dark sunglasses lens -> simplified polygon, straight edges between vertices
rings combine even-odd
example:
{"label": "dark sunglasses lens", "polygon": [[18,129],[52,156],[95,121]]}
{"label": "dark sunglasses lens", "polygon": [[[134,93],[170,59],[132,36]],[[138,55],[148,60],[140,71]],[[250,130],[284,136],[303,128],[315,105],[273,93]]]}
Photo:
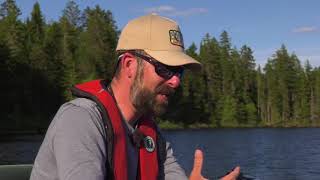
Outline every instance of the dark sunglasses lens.
{"label": "dark sunglasses lens", "polygon": [[173,77],[171,76],[178,75],[180,79],[181,78],[183,74],[184,68],[180,67],[172,67],[166,66],[156,61],[152,60],[152,58],[148,57],[138,53],[134,52],[134,56],[135,55],[138,57],[142,58],[142,59],[147,61],[152,64],[155,68],[156,73],[160,76],[165,79],[169,79]]}
{"label": "dark sunglasses lens", "polygon": [[177,72],[180,78],[182,78],[184,73],[184,69],[183,68],[179,68],[181,69]]}
{"label": "dark sunglasses lens", "polygon": [[176,75],[180,78],[182,78],[184,69],[180,67],[179,68],[175,67],[167,67],[163,65],[159,65],[159,64],[155,66],[156,68],[156,73],[160,76],[166,79],[168,79],[172,78],[172,76]]}
{"label": "dark sunglasses lens", "polygon": [[170,79],[174,74],[164,66],[157,64],[159,65],[154,66],[156,67],[156,73],[160,76],[166,79]]}

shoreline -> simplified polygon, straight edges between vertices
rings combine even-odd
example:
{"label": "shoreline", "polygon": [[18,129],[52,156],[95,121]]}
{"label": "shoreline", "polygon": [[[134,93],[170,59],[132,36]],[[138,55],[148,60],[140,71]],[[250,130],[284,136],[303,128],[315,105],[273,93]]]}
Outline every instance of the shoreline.
{"label": "shoreline", "polygon": [[[202,127],[204,126],[198,127],[176,127],[178,126],[172,127],[161,127],[161,125],[160,124],[160,129],[163,131],[174,131],[193,130],[209,130],[236,129],[297,129],[302,128],[300,129],[307,128],[320,128],[320,126],[294,126],[284,127],[278,126],[280,127],[274,126],[266,126],[246,127]],[[45,135],[46,131],[46,129],[36,130],[10,130],[6,129],[8,130],[0,130],[0,136],[8,136],[27,135],[33,136],[36,135]]]}

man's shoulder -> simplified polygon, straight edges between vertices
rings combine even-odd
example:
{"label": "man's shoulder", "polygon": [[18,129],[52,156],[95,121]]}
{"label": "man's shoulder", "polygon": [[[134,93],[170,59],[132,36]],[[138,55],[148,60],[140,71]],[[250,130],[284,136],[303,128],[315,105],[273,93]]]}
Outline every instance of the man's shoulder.
{"label": "man's shoulder", "polygon": [[87,120],[90,120],[96,122],[102,123],[101,119],[102,119],[98,106],[95,102],[89,99],[83,98],[77,98],[63,104],[58,111],[54,119],[55,122],[56,120],[56,123],[60,122],[65,124],[67,121],[72,122],[74,121],[79,122],[83,121],[84,123],[89,121]]}
{"label": "man's shoulder", "polygon": [[94,116],[99,115],[100,117],[100,112],[97,103],[89,99],[85,98],[76,98],[74,99],[69,101],[65,103],[60,107],[59,111],[65,111],[69,109],[76,109],[89,112],[91,114],[96,115]]}
{"label": "man's shoulder", "polygon": [[88,132],[91,131],[95,132],[97,130],[103,134],[104,134],[104,130],[105,126],[104,126],[100,112],[98,109],[97,104],[93,101],[88,99],[82,98],[77,98],[63,104],[58,111],[52,121],[50,125],[48,130],[49,134],[55,135],[57,131],[63,132],[64,131],[70,131],[74,131],[76,134],[78,130],[83,129]]}
{"label": "man's shoulder", "polygon": [[64,106],[67,105],[65,106],[72,105],[77,106],[85,108],[97,108],[97,103],[89,99],[85,98],[76,98],[74,99],[69,101],[62,105]]}

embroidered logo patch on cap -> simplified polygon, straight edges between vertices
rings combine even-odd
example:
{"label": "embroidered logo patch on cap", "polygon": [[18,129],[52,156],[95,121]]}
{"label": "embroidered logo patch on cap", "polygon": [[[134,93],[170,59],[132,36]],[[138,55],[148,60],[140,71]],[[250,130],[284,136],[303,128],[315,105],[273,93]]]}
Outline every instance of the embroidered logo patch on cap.
{"label": "embroidered logo patch on cap", "polygon": [[170,40],[171,44],[175,45],[180,46],[183,48],[184,48],[184,46],[182,34],[180,31],[174,30],[170,30],[169,32]]}
{"label": "embroidered logo patch on cap", "polygon": [[151,138],[153,137],[147,136],[144,138],[144,145],[147,151],[149,152],[153,152],[155,149],[155,144],[153,139]]}

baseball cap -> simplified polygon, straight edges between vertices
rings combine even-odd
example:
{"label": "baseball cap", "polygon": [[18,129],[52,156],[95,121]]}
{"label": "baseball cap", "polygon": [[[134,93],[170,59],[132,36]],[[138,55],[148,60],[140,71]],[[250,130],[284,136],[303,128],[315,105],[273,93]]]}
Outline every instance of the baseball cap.
{"label": "baseball cap", "polygon": [[149,55],[161,63],[170,66],[184,66],[189,69],[193,71],[199,71],[201,68],[201,63],[184,53],[184,44],[182,34],[179,27],[177,23],[169,18],[163,17],[153,13],[151,14],[139,17],[128,22],[128,23],[123,29],[120,35],[117,46],[116,51],[137,50],[143,50]]}

